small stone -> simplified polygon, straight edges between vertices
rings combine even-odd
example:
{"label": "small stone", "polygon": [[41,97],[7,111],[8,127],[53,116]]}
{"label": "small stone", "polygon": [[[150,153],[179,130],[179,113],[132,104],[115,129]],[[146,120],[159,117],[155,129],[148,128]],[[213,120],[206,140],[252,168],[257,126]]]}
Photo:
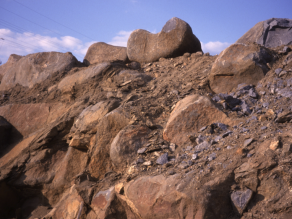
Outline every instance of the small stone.
{"label": "small stone", "polygon": [[217,151],[221,150],[221,148],[216,148]]}
{"label": "small stone", "polygon": [[266,108],[270,107],[269,106],[269,104],[270,103],[267,102],[263,103],[263,107]]}
{"label": "small stone", "polygon": [[223,134],[222,133],[222,138],[224,138],[232,134],[234,132],[231,131],[229,131],[227,132]]}
{"label": "small stone", "polygon": [[218,143],[222,138],[221,136],[216,136],[218,137],[215,137],[214,141]]}
{"label": "small stone", "polygon": [[266,130],[267,128],[267,126],[263,126],[262,128],[261,126],[261,130]]}
{"label": "small stone", "polygon": [[253,98],[257,98],[257,94],[254,89],[253,87],[251,90],[250,88],[248,95]]}
{"label": "small stone", "polygon": [[283,76],[283,75],[287,74],[287,71],[281,71],[281,74],[280,72],[279,77]]}
{"label": "small stone", "polygon": [[169,148],[168,145],[162,145],[161,148],[164,149],[168,149]]}
{"label": "small stone", "polygon": [[227,146],[227,149],[232,149],[232,147],[231,146]]}
{"label": "small stone", "polygon": [[251,111],[249,107],[246,102],[243,101],[243,104],[241,105],[242,109],[242,112],[247,115],[251,114]]}
{"label": "small stone", "polygon": [[246,153],[245,152],[243,148],[239,148],[238,150],[237,148],[236,154],[242,155]]}
{"label": "small stone", "polygon": [[243,148],[247,147],[248,146],[252,143],[254,139],[252,138],[248,138],[250,139],[245,140],[243,144]]}
{"label": "small stone", "polygon": [[244,133],[249,131],[250,130],[246,128],[242,128],[242,131],[241,129],[240,133]]}
{"label": "small stone", "polygon": [[166,153],[162,154],[157,160],[156,163],[162,165],[168,162],[168,153]]}
{"label": "small stone", "polygon": [[244,190],[240,190],[232,192],[231,197],[232,202],[239,215],[242,215],[252,197],[253,191],[247,188]]}
{"label": "small stone", "polygon": [[196,154],[192,154],[192,160],[196,160],[198,157],[198,155]]}
{"label": "small stone", "polygon": [[247,157],[249,158],[253,156],[253,154],[249,154],[248,152]]}
{"label": "small stone", "polygon": [[152,161],[147,161],[143,163],[143,165],[148,166],[152,165]]}
{"label": "small stone", "polygon": [[182,169],[185,169],[190,166],[185,162],[183,161],[178,167]]}
{"label": "small stone", "polygon": [[216,123],[217,127],[224,131],[226,131],[228,128],[228,126],[222,123]]}
{"label": "small stone", "polygon": [[216,153],[213,153],[208,156],[208,160],[211,161],[215,159],[216,157]]}
{"label": "small stone", "polygon": [[170,146],[169,147],[172,152],[175,152],[176,147],[175,143],[170,143]]}
{"label": "small stone", "polygon": [[206,141],[203,142],[195,147],[196,151],[200,151],[199,152],[204,150],[209,149],[210,145],[211,147],[210,143],[209,143]]}
{"label": "small stone", "polygon": [[204,141],[204,137],[201,135],[199,135],[196,139],[196,143],[199,144],[203,142]]}
{"label": "small stone", "polygon": [[277,68],[275,71],[275,72],[278,76],[282,70],[282,68]]}
{"label": "small stone", "polygon": [[139,149],[138,149],[137,153],[139,154],[143,154],[146,150],[148,148],[141,148]]}
{"label": "small stone", "polygon": [[282,152],[284,155],[288,155],[291,154],[292,150],[292,144],[290,143],[286,144],[285,145],[284,143]]}
{"label": "small stone", "polygon": [[279,142],[280,144],[279,140],[276,140],[271,142],[269,148],[272,150],[276,150],[279,146]]}
{"label": "small stone", "polygon": [[176,172],[174,170],[170,170],[166,173],[169,175],[174,175]]}
{"label": "small stone", "polygon": [[186,149],[188,151],[192,150],[193,148],[193,146],[187,146]]}
{"label": "small stone", "polygon": [[200,129],[201,132],[205,130],[207,127],[208,126],[205,126]]}
{"label": "small stone", "polygon": [[138,158],[136,162],[137,164],[142,163],[144,163],[144,159],[142,158]]}
{"label": "small stone", "polygon": [[261,91],[259,92],[261,95],[265,95],[267,93],[265,91]]}

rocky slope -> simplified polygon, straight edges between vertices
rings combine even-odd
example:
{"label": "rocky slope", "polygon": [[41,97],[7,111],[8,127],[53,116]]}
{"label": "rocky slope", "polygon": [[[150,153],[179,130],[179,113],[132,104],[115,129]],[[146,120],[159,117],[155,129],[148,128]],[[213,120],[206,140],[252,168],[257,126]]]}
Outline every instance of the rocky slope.
{"label": "rocky slope", "polygon": [[[193,51],[184,50],[188,43],[196,43],[197,39],[193,34],[188,24],[175,17],[166,23],[161,32],[154,36],[142,30],[134,32],[130,39],[131,49],[98,44],[91,47],[83,63],[79,63],[71,54],[43,53],[21,57],[13,55],[0,69],[2,75],[0,105],[0,218],[75,218],[79,219],[114,218],[160,218],[193,218],[197,219],[230,218],[291,218],[292,214],[292,153],[291,123],[292,119],[291,97],[292,93],[292,45],[267,48],[252,41],[231,45],[218,56],[203,54],[198,47]],[[140,47],[149,39],[151,43],[159,41],[167,42],[171,39],[178,40],[168,47],[159,48],[159,57],[147,48]],[[186,38],[173,39],[171,34],[180,35]],[[154,61],[148,62],[150,55]]]}

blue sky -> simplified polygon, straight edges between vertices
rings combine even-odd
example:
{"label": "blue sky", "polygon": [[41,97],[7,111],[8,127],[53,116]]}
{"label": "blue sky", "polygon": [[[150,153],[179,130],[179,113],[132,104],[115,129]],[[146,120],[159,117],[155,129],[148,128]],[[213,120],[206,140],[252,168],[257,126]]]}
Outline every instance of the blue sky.
{"label": "blue sky", "polygon": [[189,0],[75,0],[0,0],[0,39],[0,53],[0,59],[4,64],[12,53],[23,55],[37,52],[48,51],[72,52],[81,62],[89,46],[95,42],[105,42],[113,45],[126,46],[127,40],[131,32],[136,29],[144,29],[154,33],[160,32],[164,24],[172,17],[177,17],[189,23],[194,33],[202,43],[203,51],[217,54],[234,42],[258,22],[274,17],[279,18],[292,18],[292,0]]}

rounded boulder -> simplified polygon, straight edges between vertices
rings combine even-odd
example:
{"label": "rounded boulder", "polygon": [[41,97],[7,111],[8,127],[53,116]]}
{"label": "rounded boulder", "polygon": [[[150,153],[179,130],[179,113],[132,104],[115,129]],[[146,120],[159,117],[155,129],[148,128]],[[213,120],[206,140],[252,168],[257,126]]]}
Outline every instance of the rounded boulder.
{"label": "rounded boulder", "polygon": [[192,30],[188,23],[178,18],[174,17],[167,22],[162,29],[162,31],[156,34],[153,34],[145,30],[139,29],[132,32],[128,40],[127,45],[127,53],[130,61],[134,61],[142,63],[157,61],[160,57],[167,58],[180,56],[186,53],[194,53],[198,51],[202,51],[200,42],[197,37],[193,34]]}

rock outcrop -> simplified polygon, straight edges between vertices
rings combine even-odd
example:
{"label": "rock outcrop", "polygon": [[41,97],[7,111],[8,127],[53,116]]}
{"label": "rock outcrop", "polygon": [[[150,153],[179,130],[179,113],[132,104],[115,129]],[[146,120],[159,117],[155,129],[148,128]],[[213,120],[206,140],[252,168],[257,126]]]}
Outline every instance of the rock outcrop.
{"label": "rock outcrop", "polygon": [[7,69],[3,74],[4,75],[1,81],[0,90],[7,90],[13,87],[17,84],[27,87],[31,88],[37,83],[41,82],[48,78],[50,75],[64,71],[68,71],[75,66],[78,65],[78,61],[71,53],[47,52],[43,52],[41,53],[37,53],[28,55],[21,58],[13,64],[11,68]]}
{"label": "rock outcrop", "polygon": [[83,61],[84,64],[89,65],[96,64],[104,62],[124,62],[124,63],[128,62],[127,49],[126,47],[114,46],[101,42],[100,42],[92,44],[89,48]]}
{"label": "rock outcrop", "polygon": [[193,33],[191,27],[187,23],[182,20],[178,18],[174,17],[167,22],[162,29],[162,31],[156,34],[153,34],[145,30],[139,29],[132,32],[128,40],[127,47],[127,53],[130,61],[134,61],[138,62],[145,63],[156,61],[160,58],[167,58],[179,56],[183,55],[185,53],[194,53],[198,51],[202,51],[200,42],[197,38]]}
{"label": "rock outcrop", "polygon": [[271,48],[280,46],[285,45],[291,45],[292,43],[292,21],[291,19],[277,18],[272,18],[265,21],[260,22],[258,23],[247,32],[239,39],[235,42],[238,43],[245,43],[243,44],[255,42],[266,47]]}
{"label": "rock outcrop", "polygon": [[240,84],[243,83],[255,85],[262,79],[269,70],[268,63],[272,62],[274,58],[272,52],[267,49],[267,48],[259,46],[255,44],[233,44],[220,53],[213,66],[209,77],[210,83],[210,87],[214,92],[219,93],[229,92]]}
{"label": "rock outcrop", "polygon": [[[169,58],[161,58],[157,61],[149,63],[104,62],[85,66],[81,64],[68,71],[63,70],[58,74],[52,73],[44,80],[36,78],[37,84],[31,87],[18,84],[2,92],[0,96],[0,218],[38,218],[49,219],[70,218],[103,219],[116,218],[127,219],[184,218],[207,219],[287,218],[291,218],[292,206],[291,191],[292,183],[292,136],[291,132],[292,110],[291,106],[292,90],[292,79],[291,44],[271,49],[255,44],[233,44],[217,57],[200,52]],[[12,56],[10,64],[15,61],[16,67],[25,57]],[[173,19],[164,30],[172,30]],[[6,65],[6,74],[15,67]]]}

